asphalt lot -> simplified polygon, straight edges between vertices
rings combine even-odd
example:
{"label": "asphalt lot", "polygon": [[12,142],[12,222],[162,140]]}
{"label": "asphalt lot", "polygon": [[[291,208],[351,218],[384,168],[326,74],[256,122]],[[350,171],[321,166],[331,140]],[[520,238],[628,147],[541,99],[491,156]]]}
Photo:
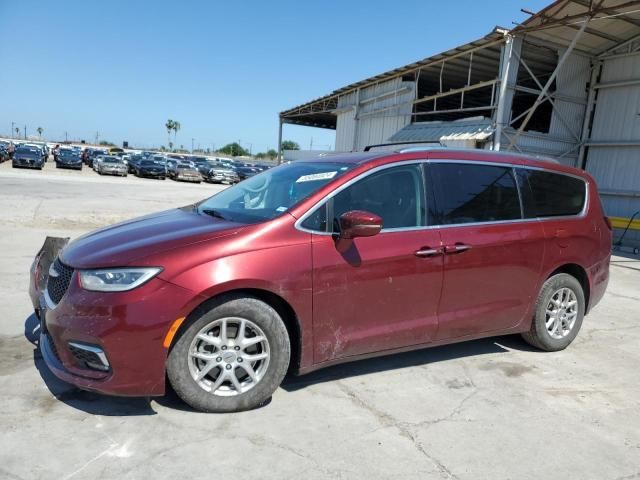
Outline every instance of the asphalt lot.
{"label": "asphalt lot", "polygon": [[288,378],[265,408],[238,414],[214,415],[193,412],[176,398],[144,399],[106,397],[77,390],[55,379],[48,371],[32,341],[36,323],[27,294],[29,264],[47,234],[75,237],[96,227],[149,212],[184,205],[214,193],[222,187],[130,178],[102,178],[92,172],[31,171],[12,170],[9,163],[0,164],[0,395],[0,478],[17,479],[239,477],[293,479],[304,478],[537,479],[623,480],[640,477],[640,259],[614,257],[610,287],[603,301],[586,319],[581,333],[570,348],[560,353],[543,353],[531,349],[517,337],[501,337],[337,366],[302,377]]}

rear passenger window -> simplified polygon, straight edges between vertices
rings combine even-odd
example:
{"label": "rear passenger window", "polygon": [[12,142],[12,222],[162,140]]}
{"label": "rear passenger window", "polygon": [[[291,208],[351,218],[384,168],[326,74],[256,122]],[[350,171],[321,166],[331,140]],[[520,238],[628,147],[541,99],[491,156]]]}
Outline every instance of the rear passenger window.
{"label": "rear passenger window", "polygon": [[549,217],[571,215],[577,215],[582,211],[584,206],[586,193],[586,185],[584,181],[580,179],[566,175],[553,173],[545,171],[531,170],[526,170],[529,184],[531,189],[533,205],[529,206],[525,211],[531,211],[530,217]]}
{"label": "rear passenger window", "polygon": [[444,225],[511,220],[521,218],[520,202],[512,169],[508,167],[469,164],[461,163],[433,163],[430,168],[436,199],[436,217],[431,220],[434,224]]}

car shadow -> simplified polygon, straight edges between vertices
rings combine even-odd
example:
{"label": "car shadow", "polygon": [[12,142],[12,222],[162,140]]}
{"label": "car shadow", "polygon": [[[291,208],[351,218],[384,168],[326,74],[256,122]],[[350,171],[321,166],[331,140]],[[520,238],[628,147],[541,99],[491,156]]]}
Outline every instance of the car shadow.
{"label": "car shadow", "polygon": [[24,337],[34,346],[33,355],[33,362],[45,385],[53,396],[52,402],[59,401],[69,406],[93,415],[112,416],[135,416],[154,415],[157,413],[152,409],[150,398],[138,397],[115,397],[82,390],[59,379],[50,371],[43,359],[39,347],[40,325],[39,321],[35,314],[31,314],[25,321]]}
{"label": "car shadow", "polygon": [[510,350],[537,352],[538,350],[530,346],[518,335],[507,335],[498,337],[494,337],[434,347],[430,347],[403,353],[398,353],[341,364],[325,368],[302,376],[288,375],[282,385],[283,389],[290,392],[302,389],[312,385],[381,372],[459,359],[467,357],[508,352]]}
{"label": "car shadow", "polygon": [[[288,374],[281,386],[286,392],[293,392],[314,385],[374,373],[453,360],[467,357],[508,352],[509,350],[538,351],[527,344],[517,335],[510,335],[483,339],[389,355],[381,357],[366,359],[325,368],[302,376]],[[170,409],[189,412],[196,411],[180,399],[167,382],[167,393],[161,397],[115,397],[82,390],[59,379],[50,371],[42,357],[39,347],[40,323],[33,313],[25,321],[24,336],[34,346],[33,355],[33,362],[46,386],[53,396],[53,400],[93,415],[114,416],[141,416],[158,414],[152,407],[153,402]],[[266,407],[271,402],[270,398],[258,408]]]}

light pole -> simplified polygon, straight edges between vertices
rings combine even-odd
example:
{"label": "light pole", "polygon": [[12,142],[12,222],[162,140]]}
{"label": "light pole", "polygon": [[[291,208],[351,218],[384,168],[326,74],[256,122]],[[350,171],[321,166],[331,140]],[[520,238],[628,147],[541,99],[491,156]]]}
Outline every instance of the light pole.
{"label": "light pole", "polygon": [[191,141],[191,154],[195,153],[194,152],[194,140],[195,140],[192,136]]}

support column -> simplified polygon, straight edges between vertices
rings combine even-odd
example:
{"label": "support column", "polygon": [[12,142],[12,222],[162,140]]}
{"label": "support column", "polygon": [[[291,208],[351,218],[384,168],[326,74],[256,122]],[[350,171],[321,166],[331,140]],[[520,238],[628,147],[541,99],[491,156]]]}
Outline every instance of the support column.
{"label": "support column", "polygon": [[520,56],[522,45],[522,38],[508,35],[505,43],[502,48],[500,68],[500,80],[494,119],[496,126],[493,141],[493,150],[500,151],[502,141],[503,131],[509,120],[514,92],[513,88],[516,84],[518,68],[518,63],[516,59]]}
{"label": "support column", "polygon": [[279,164],[283,163],[282,139],[283,121],[283,120],[280,116],[279,118],[279,122],[278,141],[278,152],[277,163]]}
{"label": "support column", "polygon": [[581,133],[580,146],[577,162],[575,166],[578,168],[585,168],[586,143],[590,137],[592,112],[595,104],[595,99],[597,91],[595,87],[597,82],[602,65],[601,61],[596,61],[592,66],[587,103],[585,110],[582,129]]}

